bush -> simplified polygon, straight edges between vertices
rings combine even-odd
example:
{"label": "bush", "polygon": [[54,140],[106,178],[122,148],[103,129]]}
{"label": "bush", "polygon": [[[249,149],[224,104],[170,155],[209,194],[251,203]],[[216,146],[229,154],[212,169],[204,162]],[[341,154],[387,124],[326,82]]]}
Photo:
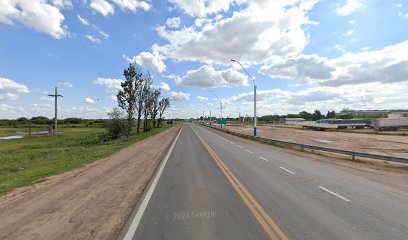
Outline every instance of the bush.
{"label": "bush", "polygon": [[128,138],[129,136],[129,127],[126,120],[124,119],[123,114],[119,109],[115,108],[114,108],[112,112],[108,113],[110,120],[106,122],[105,129],[106,127],[106,131],[105,133],[101,135],[101,140],[105,141],[118,140],[116,139]]}

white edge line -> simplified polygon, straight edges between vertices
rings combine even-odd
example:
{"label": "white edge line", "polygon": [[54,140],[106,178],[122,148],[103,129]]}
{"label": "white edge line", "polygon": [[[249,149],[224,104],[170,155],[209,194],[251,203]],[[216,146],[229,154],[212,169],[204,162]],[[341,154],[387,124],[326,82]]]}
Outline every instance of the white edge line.
{"label": "white edge line", "polygon": [[269,160],[263,157],[261,157],[259,158],[265,161],[269,161]]}
{"label": "white edge line", "polygon": [[322,186],[318,186],[319,188],[339,198],[347,202],[350,202],[350,200],[344,197],[339,194],[336,193]]}
{"label": "white edge line", "polygon": [[246,150],[247,152],[253,154],[253,152],[249,150]]}
{"label": "white edge line", "polygon": [[135,234],[142,217],[147,206],[154,191],[156,186],[165,166],[170,155],[175,145],[184,126],[183,125],[179,132],[172,145],[168,151],[166,156],[157,173],[151,185],[148,190],[148,191],[135,216],[131,224],[128,229],[127,233],[123,239],[125,240],[129,240],[133,239],[134,234]]}
{"label": "white edge line", "polygon": [[239,145],[235,145],[238,147],[242,149],[243,147]]}
{"label": "white edge line", "polygon": [[281,167],[279,168],[291,174],[295,175],[295,173],[283,167]]}

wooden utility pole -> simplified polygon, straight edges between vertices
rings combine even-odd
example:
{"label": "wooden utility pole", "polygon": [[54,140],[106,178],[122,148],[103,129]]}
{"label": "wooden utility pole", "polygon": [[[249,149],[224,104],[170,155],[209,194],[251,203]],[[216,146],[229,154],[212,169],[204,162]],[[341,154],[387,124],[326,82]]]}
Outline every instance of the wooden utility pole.
{"label": "wooden utility pole", "polygon": [[54,126],[54,134],[56,137],[58,132],[57,127],[57,111],[58,101],[58,97],[63,97],[62,95],[58,94],[58,91],[56,86],[55,88],[55,94],[51,94],[48,96],[54,97],[55,101],[55,109]]}

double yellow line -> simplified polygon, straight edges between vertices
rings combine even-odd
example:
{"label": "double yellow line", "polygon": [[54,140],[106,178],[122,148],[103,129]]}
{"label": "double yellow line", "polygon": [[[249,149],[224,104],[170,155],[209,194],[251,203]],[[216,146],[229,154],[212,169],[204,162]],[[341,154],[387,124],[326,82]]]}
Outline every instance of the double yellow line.
{"label": "double yellow line", "polygon": [[245,188],[232,173],[224,163],[212,149],[194,129],[192,128],[195,134],[205,147],[211,156],[238,193],[239,195],[255,217],[261,225],[271,239],[276,240],[288,240],[287,236],[284,234],[278,226],[265,211],[259,204],[255,199]]}

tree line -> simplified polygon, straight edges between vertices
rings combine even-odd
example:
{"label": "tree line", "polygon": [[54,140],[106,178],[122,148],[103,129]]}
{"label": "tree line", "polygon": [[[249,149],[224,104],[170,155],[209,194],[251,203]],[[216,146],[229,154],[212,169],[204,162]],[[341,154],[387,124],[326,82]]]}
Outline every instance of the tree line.
{"label": "tree line", "polygon": [[[123,74],[125,79],[121,84],[121,89],[118,91],[117,96],[118,106],[126,112],[126,124],[121,123],[125,131],[126,135],[130,135],[135,124],[137,134],[139,134],[143,127],[143,132],[147,132],[152,128],[156,128],[160,127],[164,119],[164,113],[170,105],[170,98],[162,96],[161,90],[152,86],[153,82],[152,78],[149,72],[143,73],[142,69],[134,64],[130,64],[128,68],[124,70]],[[110,114],[111,119],[120,118],[120,113],[116,110]]]}

